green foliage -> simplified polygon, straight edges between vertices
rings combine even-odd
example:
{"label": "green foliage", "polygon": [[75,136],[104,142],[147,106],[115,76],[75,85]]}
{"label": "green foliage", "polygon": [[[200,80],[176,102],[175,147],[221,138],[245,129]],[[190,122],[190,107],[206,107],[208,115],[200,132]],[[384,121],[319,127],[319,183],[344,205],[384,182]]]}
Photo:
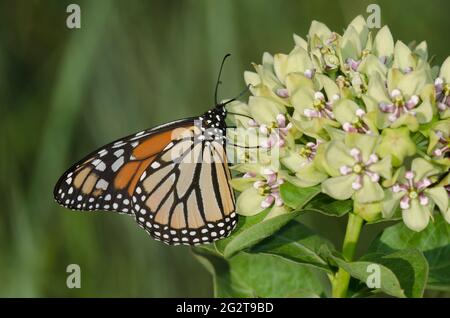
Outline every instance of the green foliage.
{"label": "green foliage", "polygon": [[411,249],[409,250],[404,250],[385,255],[381,254],[369,254],[357,261],[352,262],[348,262],[339,257],[330,254],[330,257],[341,267],[347,271],[350,275],[364,283],[369,279],[372,274],[370,270],[372,265],[378,265],[380,269],[380,291],[392,296],[399,297],[422,297],[425,287],[428,271],[428,265],[425,258],[420,251]]}
{"label": "green foliage", "polygon": [[293,221],[275,233],[269,238],[252,247],[250,252],[255,253],[261,253],[280,256],[285,259],[290,260],[296,263],[308,265],[318,268],[330,273],[333,272],[322,252],[325,247],[332,250],[334,249],[333,244],[315,233],[309,228],[297,221]]}
{"label": "green foliage", "polygon": [[271,255],[240,253],[227,261],[220,255],[208,248],[195,248],[194,253],[201,262],[207,267],[214,277],[214,293],[216,297],[314,297],[325,296],[327,293],[327,286],[325,282],[323,274],[311,268],[294,263]]}
{"label": "green foliage", "polygon": [[422,251],[428,262],[429,266],[429,276],[427,284],[427,288],[441,290],[450,290],[450,225],[438,214],[433,223],[422,232],[415,232],[410,230],[402,223],[397,224],[386,229],[372,244],[370,251],[380,253],[390,253],[396,251],[401,251],[407,249],[414,248]]}
{"label": "green foliage", "polygon": [[315,197],[305,206],[305,210],[315,211],[329,216],[333,216],[340,217],[348,213],[352,210],[353,206],[352,200],[337,201],[326,195],[322,193]]}
{"label": "green foliage", "polygon": [[288,182],[284,182],[280,187],[280,193],[284,203],[288,206],[294,209],[298,209],[302,207],[306,204],[318,194],[320,193],[320,187],[318,186],[305,188],[301,188],[296,186]]}

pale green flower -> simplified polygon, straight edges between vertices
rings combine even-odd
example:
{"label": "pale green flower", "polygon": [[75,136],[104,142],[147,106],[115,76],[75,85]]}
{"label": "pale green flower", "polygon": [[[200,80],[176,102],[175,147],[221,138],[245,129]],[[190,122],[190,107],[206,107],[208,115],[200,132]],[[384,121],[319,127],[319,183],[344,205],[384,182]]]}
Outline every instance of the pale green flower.
{"label": "pale green flower", "polygon": [[351,70],[356,72],[358,69],[363,58],[368,55],[372,47],[372,42],[368,28],[365,20],[360,14],[351,22],[345,31],[339,43],[339,50],[343,72],[347,72]]}
{"label": "pale green flower", "polygon": [[450,57],[447,57],[442,66],[440,70],[439,77],[435,79],[436,99],[437,105],[441,119],[450,118],[450,61]]}
{"label": "pale green flower", "polygon": [[252,64],[256,71],[256,73],[254,72],[246,71],[244,74],[244,79],[247,85],[250,85],[250,90],[254,96],[258,96],[265,97],[274,101],[280,104],[288,105],[289,101],[281,94],[277,94],[277,92],[283,92],[286,88],[285,86],[276,75],[274,69],[274,59],[272,55],[268,53],[263,54],[262,64],[260,65],[254,63]]}
{"label": "pale green flower", "polygon": [[[361,15],[354,19],[346,30],[340,42],[340,51],[343,68],[343,72],[347,73],[351,80],[353,86],[357,88],[357,83],[362,87],[365,83],[365,78],[360,73],[364,74],[370,77],[376,73],[385,80],[387,73],[387,68],[391,63],[393,59],[394,49],[394,44],[392,36],[387,25],[379,30],[374,40],[372,40],[372,36],[367,27],[365,20]],[[356,91],[356,97],[360,92]]]}
{"label": "pale green flower", "polygon": [[236,203],[237,207],[237,213],[241,215],[248,216],[256,215],[266,209],[270,208],[271,210],[266,218],[268,218],[288,212],[289,210],[284,204],[279,191],[279,186],[284,183],[284,179],[279,177],[277,172],[269,168],[265,168],[258,174],[253,172],[247,173],[241,178],[235,178],[232,183],[233,187],[243,192],[239,196]]}
{"label": "pale green flower", "polygon": [[412,131],[417,131],[419,124],[430,122],[433,118],[434,88],[431,81],[430,75],[423,68],[404,74],[397,69],[391,69],[388,73],[387,84],[375,73],[369,84],[367,96],[363,99],[369,111],[378,111],[377,122],[378,129],[382,129],[387,127],[396,128],[405,125]]}
{"label": "pale green flower", "polygon": [[340,66],[340,61],[337,47],[340,36],[335,33],[330,31],[326,25],[317,21],[313,21],[309,30],[308,38],[309,42],[308,45],[316,71],[322,73],[334,72],[338,70]]}
{"label": "pale green flower", "polygon": [[394,52],[394,59],[392,67],[399,70],[404,74],[407,74],[420,68],[429,68],[427,61],[428,57],[427,48],[426,42],[422,42],[416,46],[415,50],[413,51],[405,44],[401,41],[397,41],[395,45]]}
{"label": "pale green flower", "polygon": [[450,217],[447,192],[443,186],[432,186],[432,182],[430,178],[441,171],[435,167],[424,159],[420,158],[415,158],[411,165],[411,170],[406,171],[399,179],[399,182],[395,184],[388,190],[386,190],[386,198],[383,203],[383,213],[384,217],[389,218],[393,215],[397,207],[400,206],[404,223],[412,230],[417,231],[423,230],[428,225],[435,204],[439,208],[446,221],[450,223]]}
{"label": "pale green flower", "polygon": [[376,113],[374,112],[367,114],[365,110],[363,109],[357,104],[351,100],[347,99],[341,99],[335,103],[333,111],[336,120],[342,125],[342,129],[346,132],[355,132],[359,133],[376,135],[378,134],[378,130],[375,124]]}
{"label": "pale green flower", "polygon": [[279,53],[272,57],[269,53],[265,53],[263,57],[263,65],[253,65],[257,73],[248,71],[244,73],[244,78],[247,85],[251,85],[251,90],[254,96],[259,96],[268,97],[281,104],[289,106],[291,105],[289,97],[294,93],[297,88],[301,86],[303,81],[313,78],[315,71],[314,65],[307,51],[301,47],[295,47],[288,55]]}
{"label": "pale green flower", "polygon": [[286,155],[281,159],[281,163],[292,172],[295,173],[294,177],[289,174],[284,174],[283,178],[300,187],[310,187],[318,184],[328,177],[326,173],[320,171],[316,166],[314,162],[320,142],[316,141],[317,142],[311,142],[301,145],[296,145],[286,152]]}
{"label": "pale green flower", "polygon": [[360,203],[368,203],[380,201],[384,198],[384,193],[380,183],[382,178],[388,179],[391,178],[391,164],[390,157],[385,157],[381,161],[374,151],[379,139],[379,137],[352,133],[346,136],[345,143],[341,141],[331,141],[325,152],[325,159],[329,167],[333,169],[332,174],[332,178],[325,180],[322,184],[322,192],[323,192],[338,200],[345,200],[351,198]]}
{"label": "pale green flower", "polygon": [[300,131],[316,138],[321,132],[326,124],[327,125],[338,127],[339,125],[334,118],[333,109],[334,103],[340,99],[339,88],[331,79],[321,74],[317,74],[315,83],[311,83],[298,89],[291,99],[293,105],[295,109],[293,116],[293,122]]}
{"label": "pale green flower", "polygon": [[314,66],[310,57],[308,53],[304,48],[300,47],[295,47],[288,55],[279,53],[274,56],[274,70],[277,77],[286,87],[288,83],[287,76],[292,73],[299,73],[310,79],[313,77],[315,71]]}
{"label": "pale green flower", "polygon": [[380,29],[375,37],[373,45],[372,53],[377,57],[382,64],[386,66],[390,65],[393,59],[394,49],[394,41],[390,30],[386,25]]}

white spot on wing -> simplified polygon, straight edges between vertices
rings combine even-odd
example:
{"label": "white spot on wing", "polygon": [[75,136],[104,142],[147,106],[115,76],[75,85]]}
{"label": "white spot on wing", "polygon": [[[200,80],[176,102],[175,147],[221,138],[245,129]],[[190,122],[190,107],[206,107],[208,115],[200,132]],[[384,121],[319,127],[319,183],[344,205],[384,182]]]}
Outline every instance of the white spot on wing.
{"label": "white spot on wing", "polygon": [[155,161],[151,164],[151,167],[155,169],[156,169],[160,167],[161,166],[159,162]]}
{"label": "white spot on wing", "polygon": [[114,172],[116,171],[123,165],[124,161],[124,157],[123,156],[119,158],[112,164],[112,166],[111,167]]}
{"label": "white spot on wing", "polygon": [[96,188],[106,190],[109,184],[106,180],[102,179],[101,179],[97,182],[96,187]]}
{"label": "white spot on wing", "polygon": [[98,153],[100,157],[102,157],[108,153],[109,152],[105,149],[102,150],[98,152]]}
{"label": "white spot on wing", "polygon": [[121,156],[124,152],[124,149],[120,149],[116,151],[115,150],[114,154],[117,158]]}
{"label": "white spot on wing", "polygon": [[104,162],[100,162],[96,167],[96,170],[103,171],[106,169],[106,166]]}

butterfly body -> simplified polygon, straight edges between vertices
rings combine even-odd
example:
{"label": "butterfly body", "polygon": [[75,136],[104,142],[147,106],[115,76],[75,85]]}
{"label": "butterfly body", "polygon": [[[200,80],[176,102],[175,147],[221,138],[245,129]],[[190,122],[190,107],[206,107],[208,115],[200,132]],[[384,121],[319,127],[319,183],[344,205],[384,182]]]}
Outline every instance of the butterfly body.
{"label": "butterfly body", "polygon": [[155,239],[171,245],[185,244],[190,245],[209,243],[229,235],[236,225],[237,217],[235,210],[234,194],[229,183],[230,177],[225,150],[226,146],[226,110],[224,106],[218,105],[201,116],[179,120],[131,135],[109,144],[90,154],[63,174],[55,187],[54,194],[56,201],[63,206],[71,209],[88,211],[97,210],[113,211],[134,215],[138,224],[148,232]]}

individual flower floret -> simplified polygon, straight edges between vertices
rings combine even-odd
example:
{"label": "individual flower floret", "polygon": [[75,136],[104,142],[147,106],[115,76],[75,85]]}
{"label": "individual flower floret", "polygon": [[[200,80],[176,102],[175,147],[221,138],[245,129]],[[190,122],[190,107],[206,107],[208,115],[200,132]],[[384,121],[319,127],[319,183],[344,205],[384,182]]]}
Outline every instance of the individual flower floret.
{"label": "individual flower floret", "polygon": [[448,210],[448,197],[447,192],[443,186],[433,186],[430,177],[440,172],[432,164],[421,158],[417,158],[412,161],[411,170],[406,171],[400,178],[399,182],[393,185],[390,190],[387,190],[386,199],[383,203],[383,213],[385,217],[391,217],[394,213],[397,206],[399,205],[402,212],[402,217],[405,224],[411,229],[415,231],[421,231],[428,225],[432,212],[434,204],[438,206],[446,220],[450,223],[450,214]]}
{"label": "individual flower floret", "polygon": [[379,106],[381,111],[385,113],[389,113],[388,118],[390,122],[395,122],[401,116],[405,114],[409,114],[415,116],[415,112],[414,110],[418,104],[419,104],[420,100],[419,96],[415,95],[410,96],[408,100],[406,100],[401,91],[397,89],[395,89],[390,92],[391,101],[387,103],[385,102],[380,102]]}
{"label": "individual flower floret", "polygon": [[340,36],[335,33],[330,31],[328,27],[324,24],[316,21],[313,21],[309,30],[308,37],[308,46],[310,50],[315,69],[320,70],[321,73],[334,72],[339,68],[340,62],[337,50]]}
{"label": "individual flower floret", "polygon": [[317,82],[314,84],[306,85],[298,89],[291,99],[293,105],[295,109],[293,117],[300,131],[313,136],[319,134],[326,124],[327,125],[338,127],[339,125],[335,120],[333,112],[333,106],[340,98],[338,86],[333,81],[326,77],[317,75]]}
{"label": "individual flower floret", "polygon": [[354,102],[350,100],[346,99],[342,99],[337,102],[334,108],[334,114],[337,121],[341,123],[342,129],[346,132],[355,132],[365,134],[378,134],[378,131],[375,125],[374,121],[375,113],[367,114],[365,110],[360,107]]}
{"label": "individual flower floret", "polygon": [[378,111],[377,126],[381,129],[388,127],[395,128],[405,125],[412,131],[416,131],[419,124],[427,123],[431,121],[434,113],[432,104],[434,99],[434,89],[428,74],[423,68],[404,75],[398,69],[391,69],[388,75],[387,86],[383,81],[379,75],[374,75],[369,84],[367,95],[363,99],[369,111]]}
{"label": "individual flower floret", "polygon": [[248,123],[249,127],[257,128],[262,135],[268,137],[260,144],[264,148],[271,148],[276,146],[279,147],[284,147],[286,138],[289,132],[292,127],[292,123],[287,123],[286,116],[280,113],[281,114],[276,115],[276,121],[273,121],[269,124],[259,124],[252,118]]}
{"label": "individual flower floret", "polygon": [[314,142],[308,142],[304,144],[295,145],[292,150],[291,148],[281,160],[281,161],[286,168],[295,173],[295,177],[288,174],[282,175],[288,181],[300,187],[309,187],[318,184],[327,178],[326,174],[317,168],[314,161],[316,157],[318,149],[321,143],[319,140]]}
{"label": "individual flower floret", "polygon": [[391,166],[390,157],[385,157],[381,161],[374,151],[379,139],[375,136],[352,134],[347,136],[345,144],[341,141],[332,141],[325,152],[325,159],[333,177],[322,182],[322,191],[334,198],[339,200],[343,200],[351,198],[360,203],[368,203],[382,200],[384,196],[383,190],[380,184],[382,177],[387,179],[391,177]]}
{"label": "individual flower floret", "polygon": [[[242,215],[247,216],[255,215],[268,208],[272,209],[269,214],[272,216],[284,213],[289,210],[284,205],[279,189],[280,185],[284,183],[284,179],[280,177],[277,172],[270,168],[262,168],[262,172],[257,174],[252,172],[246,174],[241,178],[233,180],[234,185],[237,185],[238,189],[242,192],[238,198],[237,203],[237,212]],[[252,181],[246,183],[244,179],[249,179]]]}

